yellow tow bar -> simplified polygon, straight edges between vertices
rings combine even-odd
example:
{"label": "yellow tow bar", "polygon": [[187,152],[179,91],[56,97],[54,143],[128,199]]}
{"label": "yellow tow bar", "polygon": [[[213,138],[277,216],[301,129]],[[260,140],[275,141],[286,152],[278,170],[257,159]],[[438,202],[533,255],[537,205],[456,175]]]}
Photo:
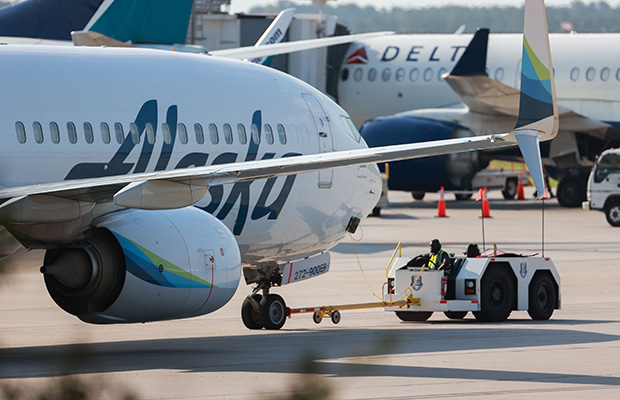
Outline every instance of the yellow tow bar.
{"label": "yellow tow bar", "polygon": [[410,295],[403,299],[392,301],[386,301],[367,303],[351,304],[343,305],[300,308],[287,308],[287,315],[290,319],[293,314],[313,313],[313,321],[317,324],[321,322],[324,317],[329,317],[334,324],[338,324],[341,319],[340,311],[345,310],[368,309],[372,308],[401,307],[413,305],[420,306],[420,299]]}

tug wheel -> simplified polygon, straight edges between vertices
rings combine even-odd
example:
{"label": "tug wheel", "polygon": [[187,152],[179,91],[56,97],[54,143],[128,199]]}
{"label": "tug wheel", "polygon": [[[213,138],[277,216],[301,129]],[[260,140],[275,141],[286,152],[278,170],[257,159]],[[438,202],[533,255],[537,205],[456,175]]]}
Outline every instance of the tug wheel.
{"label": "tug wheel", "polygon": [[417,322],[426,321],[434,313],[432,312],[409,311],[395,311],[396,316],[403,321],[410,322]]}

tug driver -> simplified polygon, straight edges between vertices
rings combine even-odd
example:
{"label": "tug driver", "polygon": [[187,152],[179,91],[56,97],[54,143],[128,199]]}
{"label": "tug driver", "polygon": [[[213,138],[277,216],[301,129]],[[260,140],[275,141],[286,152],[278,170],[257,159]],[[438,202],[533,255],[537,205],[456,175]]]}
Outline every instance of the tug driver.
{"label": "tug driver", "polygon": [[430,243],[430,252],[428,256],[427,268],[434,270],[447,270],[450,266],[450,258],[448,253],[441,249],[441,242],[437,239],[433,239]]}

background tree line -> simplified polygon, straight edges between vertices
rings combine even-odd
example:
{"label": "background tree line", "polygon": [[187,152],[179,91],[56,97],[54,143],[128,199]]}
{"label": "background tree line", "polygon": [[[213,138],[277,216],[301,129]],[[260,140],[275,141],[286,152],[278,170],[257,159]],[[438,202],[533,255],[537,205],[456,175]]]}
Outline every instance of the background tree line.
{"label": "background tree line", "polygon": [[[390,30],[402,33],[451,33],[465,23],[467,32],[473,32],[479,27],[491,28],[491,32],[523,32],[523,9],[519,7],[505,7],[473,8],[461,6],[452,6],[411,9],[396,7],[390,10],[346,4],[330,5],[325,7],[325,13],[337,16],[339,22],[355,32]],[[612,7],[604,1],[587,4],[580,1],[573,1],[570,6],[558,7],[547,6],[548,25],[550,32],[567,32],[561,24],[569,22],[575,32],[620,32],[620,6]],[[251,13],[277,12],[284,8],[295,7],[298,13],[318,13],[317,8],[311,5],[304,6],[290,1],[280,1],[277,5],[255,7],[251,8]]]}

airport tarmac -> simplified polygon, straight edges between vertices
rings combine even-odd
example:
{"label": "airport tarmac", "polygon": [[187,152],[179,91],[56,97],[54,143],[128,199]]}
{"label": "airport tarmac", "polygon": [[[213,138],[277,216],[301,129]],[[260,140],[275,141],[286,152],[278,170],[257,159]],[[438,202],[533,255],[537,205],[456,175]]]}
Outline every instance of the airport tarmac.
{"label": "airport tarmac", "polygon": [[[51,392],[50,385],[75,379],[91,388],[93,398],[118,398],[127,392],[140,399],[185,399],[230,398],[247,399],[300,398],[301,392],[320,398],[349,399],[511,398],[616,399],[620,397],[620,274],[617,260],[620,255],[620,229],[609,226],[600,212],[560,208],[555,200],[545,201],[544,254],[553,260],[562,277],[562,309],[555,312],[549,321],[531,321],[526,312],[514,312],[505,323],[478,323],[470,314],[463,321],[449,320],[437,312],[425,323],[406,323],[381,309],[342,312],[342,321],[337,326],[327,320],[314,325],[310,314],[292,317],[280,331],[248,331],[241,322],[240,306],[250,289],[243,282],[232,301],[216,313],[192,319],[144,324],[103,326],[87,325],[60,310],[49,298],[38,270],[42,252],[30,252],[21,263],[18,274],[12,269],[2,279],[0,295],[0,388],[31,394],[37,391]],[[484,221],[486,245],[496,243],[500,249],[523,254],[542,251],[541,202],[527,201],[502,201],[500,193],[491,193],[491,219],[480,220],[480,203],[452,201],[448,194],[447,218],[435,218],[437,195],[430,195],[422,202],[413,202],[408,193],[390,192],[391,208],[383,210],[381,218],[368,218],[354,236],[355,248],[349,239],[332,250],[331,271],[321,277],[277,289],[291,307],[299,307],[374,301],[356,260],[356,251],[372,289],[380,294],[386,266],[397,242],[403,241],[403,253],[413,256],[428,251],[428,241],[438,237],[448,252],[462,253],[471,242],[482,244],[481,226]]]}

